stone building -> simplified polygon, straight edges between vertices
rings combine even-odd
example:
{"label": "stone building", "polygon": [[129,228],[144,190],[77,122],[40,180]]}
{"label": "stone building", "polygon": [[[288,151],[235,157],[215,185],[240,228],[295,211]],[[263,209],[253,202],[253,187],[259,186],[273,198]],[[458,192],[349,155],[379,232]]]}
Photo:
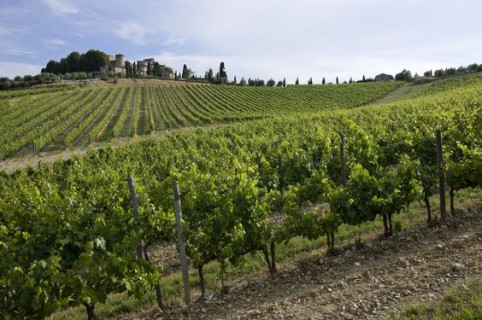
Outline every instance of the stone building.
{"label": "stone building", "polygon": [[162,79],[173,80],[175,79],[175,77],[174,73],[165,71],[161,73],[161,77]]}
{"label": "stone building", "polygon": [[126,76],[125,61],[124,55],[120,54],[118,54],[114,56],[109,56],[109,62],[106,66],[101,68],[100,71],[102,73],[118,74],[124,77]]}
{"label": "stone building", "polygon": [[375,77],[375,81],[390,81],[394,80],[394,77],[392,75],[384,74],[386,73],[382,73],[380,74]]}

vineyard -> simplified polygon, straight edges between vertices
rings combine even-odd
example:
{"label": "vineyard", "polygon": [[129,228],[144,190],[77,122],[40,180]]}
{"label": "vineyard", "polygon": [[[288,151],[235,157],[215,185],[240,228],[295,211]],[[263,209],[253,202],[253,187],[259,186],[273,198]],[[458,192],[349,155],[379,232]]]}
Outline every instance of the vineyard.
{"label": "vineyard", "polygon": [[[269,273],[277,273],[277,246],[297,237],[313,239],[326,236],[329,252],[336,254],[338,229],[343,225],[360,225],[378,219],[383,219],[383,234],[389,238],[394,232],[393,217],[415,202],[422,201],[426,204],[427,220],[435,226],[457,212],[457,195],[461,189],[482,187],[482,81],[472,81],[472,85],[448,87],[440,92],[389,105],[359,107],[392,91],[398,84],[365,84],[330,86],[305,86],[282,88],[240,88],[224,86],[173,87],[165,88],[147,86],[77,90],[20,99],[2,106],[0,130],[2,157],[8,157],[32,145],[39,151],[59,139],[64,146],[83,145],[116,137],[142,135],[169,129],[218,123],[237,122],[226,126],[208,126],[185,132],[174,132],[160,140],[148,140],[118,148],[105,148],[68,160],[0,175],[0,307],[6,318],[43,318],[67,306],[83,305],[90,320],[95,318],[95,306],[106,302],[111,292],[126,292],[139,298],[151,291],[157,291],[158,304],[162,308],[162,266],[153,261],[151,248],[157,243],[176,243],[172,182],[178,181],[181,194],[184,233],[188,258],[199,276],[200,293],[205,294],[204,266],[214,261],[219,264],[222,278],[227,265],[238,265],[252,252],[262,252]],[[441,178],[448,185],[449,213],[440,214],[431,207]],[[440,134],[443,149],[437,148],[436,133]],[[128,176],[133,177],[135,191],[129,189]]]}
{"label": "vineyard", "polygon": [[352,108],[372,102],[398,87],[401,83],[378,83],[331,86],[293,86],[286,88],[258,88],[223,86],[129,86],[79,89],[57,92],[41,90],[34,96],[34,90],[25,90],[25,98],[19,90],[14,100],[0,99],[0,160],[20,154],[34,154],[46,149],[51,150],[61,150],[68,147],[81,147],[97,142],[105,142],[115,138],[141,136],[186,127],[202,126],[267,118],[281,114]]}

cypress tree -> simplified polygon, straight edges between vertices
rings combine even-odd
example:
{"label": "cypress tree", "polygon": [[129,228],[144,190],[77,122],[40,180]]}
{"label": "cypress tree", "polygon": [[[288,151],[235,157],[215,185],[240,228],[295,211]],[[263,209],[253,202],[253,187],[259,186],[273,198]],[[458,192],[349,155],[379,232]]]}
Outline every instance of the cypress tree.
{"label": "cypress tree", "polygon": [[185,79],[189,78],[189,71],[186,64],[184,64],[183,67],[182,75],[181,77]]}

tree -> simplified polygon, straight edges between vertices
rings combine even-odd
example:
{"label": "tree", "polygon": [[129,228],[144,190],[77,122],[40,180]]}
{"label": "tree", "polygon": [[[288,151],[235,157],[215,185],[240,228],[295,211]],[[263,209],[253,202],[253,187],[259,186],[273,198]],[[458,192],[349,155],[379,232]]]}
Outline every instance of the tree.
{"label": "tree", "polygon": [[153,62],[149,61],[148,60],[146,70],[146,74],[149,76],[153,74],[152,69],[153,68],[152,63]]}
{"label": "tree", "polygon": [[362,82],[365,82],[366,80],[365,75],[363,75],[362,80]]}
{"label": "tree", "polygon": [[75,51],[69,54],[66,59],[68,72],[76,72],[80,71],[81,55],[79,52],[75,52]]}
{"label": "tree", "polygon": [[54,60],[50,60],[47,64],[46,69],[45,67],[45,72],[50,73],[57,73],[55,72],[59,63],[60,62],[58,62]]}
{"label": "tree", "polygon": [[184,79],[188,79],[190,76],[192,72],[191,70],[187,68],[186,64],[184,64],[183,67],[183,69],[181,77]]}
{"label": "tree", "polygon": [[286,80],[284,77],[283,82],[283,87],[286,87]]}
{"label": "tree", "polygon": [[467,71],[466,67],[462,66],[460,66],[458,67],[456,72],[459,73],[465,73]]}
{"label": "tree", "polygon": [[133,67],[131,63],[129,61],[125,61],[125,67],[126,73],[126,77],[129,78],[133,77]]}
{"label": "tree", "polygon": [[480,71],[480,66],[482,66],[477,64],[477,63],[473,63],[475,64],[471,64],[467,66],[466,70],[470,72],[474,72],[478,70]]}
{"label": "tree", "polygon": [[337,75],[336,80],[336,84],[339,84],[339,79]]}
{"label": "tree", "polygon": [[204,78],[210,82],[214,82],[214,74],[212,69],[210,68],[209,70],[205,72],[205,76]]}
{"label": "tree", "polygon": [[68,72],[68,63],[66,58],[62,58],[57,66],[56,71],[57,74],[64,74]]}
{"label": "tree", "polygon": [[446,75],[450,75],[449,76],[457,74],[456,73],[456,69],[454,68],[446,68],[446,72],[445,70]]}
{"label": "tree", "polygon": [[80,59],[82,67],[82,71],[88,72],[99,71],[101,67],[103,67],[107,65],[109,61],[109,56],[105,53],[101,51],[92,49],[81,55],[81,59]]}
{"label": "tree", "polygon": [[272,78],[268,80],[266,84],[268,87],[274,87],[276,83],[274,79],[273,80]]}
{"label": "tree", "polygon": [[308,85],[312,85],[313,83],[311,76],[310,79],[308,81]]}
{"label": "tree", "polygon": [[220,83],[226,83],[227,81],[227,74],[225,70],[225,66],[224,62],[221,62],[220,64],[219,71],[217,79]]}
{"label": "tree", "polygon": [[234,76],[233,83],[235,86],[237,84],[237,80],[236,76]]}
{"label": "tree", "polygon": [[433,75],[433,74],[432,70],[427,70],[429,71],[424,72],[424,77],[432,77]]}
{"label": "tree", "polygon": [[350,77],[349,83],[351,83],[349,84],[353,83],[352,77]]}
{"label": "tree", "polygon": [[283,81],[278,81],[278,84],[277,82],[276,87],[283,87]]}
{"label": "tree", "polygon": [[247,84],[247,83],[244,77],[242,77],[239,83],[240,86],[246,86]]}
{"label": "tree", "polygon": [[406,82],[412,81],[413,78],[411,72],[408,70],[404,69],[403,71],[397,74],[396,73],[395,80],[398,81],[408,81]]}
{"label": "tree", "polygon": [[324,78],[323,76],[322,83],[323,85],[326,84],[325,76]]}
{"label": "tree", "polygon": [[299,85],[299,79],[297,78],[295,82],[295,85]]}
{"label": "tree", "polygon": [[435,70],[434,75],[436,77],[441,77],[445,76],[445,70],[443,69],[437,69],[439,70]]}

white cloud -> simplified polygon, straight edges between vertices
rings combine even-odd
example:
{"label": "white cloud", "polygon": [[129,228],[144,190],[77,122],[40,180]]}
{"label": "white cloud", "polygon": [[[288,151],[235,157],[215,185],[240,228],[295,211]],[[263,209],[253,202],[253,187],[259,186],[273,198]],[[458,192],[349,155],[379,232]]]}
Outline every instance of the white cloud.
{"label": "white cloud", "polygon": [[[24,7],[21,18],[18,14],[12,20],[1,11],[2,22],[0,28],[0,60],[7,60],[3,55],[26,55],[35,53],[23,48],[34,48],[42,51],[35,58],[41,63],[55,57],[46,49],[55,49],[67,42],[78,50],[96,48],[108,52],[124,52],[129,59],[151,57],[178,70],[185,64],[201,76],[210,67],[216,72],[220,62],[225,61],[228,76],[281,80],[284,76],[291,84],[298,76],[303,84],[311,77],[318,83],[323,77],[332,82],[337,76],[344,80],[373,76],[381,72],[393,74],[407,68],[414,73],[436,68],[480,63],[482,20],[479,16],[482,9],[481,0],[407,0],[403,1],[369,0],[261,0],[187,0],[165,1],[139,0],[134,4],[127,0],[44,0],[38,1],[22,0],[16,7]],[[38,12],[39,3],[62,18]],[[25,26],[31,27],[30,32],[13,34],[11,32]],[[11,43],[2,41],[10,37]],[[6,0],[13,3],[18,0]]]}
{"label": "white cloud", "polygon": [[19,27],[18,28],[12,27],[7,27],[0,25],[0,37],[5,36],[10,36],[16,34],[26,34],[29,30],[29,28],[25,26]]}
{"label": "white cloud", "polygon": [[179,37],[174,35],[170,35],[167,40],[166,40],[162,43],[166,46],[182,46],[187,40],[187,38],[183,37]]}
{"label": "white cloud", "polygon": [[42,66],[31,64],[20,63],[10,62],[0,62],[0,77],[6,77],[13,78],[18,75],[22,76],[25,75],[35,75],[40,73]]}
{"label": "white cloud", "polygon": [[[397,73],[406,68],[419,73],[442,64],[446,66],[477,58],[477,53],[482,51],[479,31],[482,24],[476,13],[482,9],[480,2],[473,0],[463,0],[459,2],[427,0],[423,2],[412,0],[392,2],[377,0],[344,1],[308,0],[247,0],[243,1],[225,0],[210,0],[202,1],[180,0],[171,5],[169,14],[163,15],[163,32],[187,39],[181,49],[169,48],[179,53],[164,57],[178,68],[184,63],[202,75],[209,60],[213,69],[219,65],[219,61],[224,61],[229,76],[241,76],[279,79],[285,77],[293,82],[299,76],[301,80],[311,77],[320,81],[324,77],[334,80],[336,76],[347,80],[351,77],[373,76],[381,72]],[[452,13],[462,7],[466,8],[463,17]]]}
{"label": "white cloud", "polygon": [[138,23],[132,22],[127,23],[121,23],[117,31],[117,35],[121,38],[125,39],[140,45],[146,44],[148,40],[148,36],[151,32],[149,29]]}
{"label": "white cloud", "polygon": [[50,48],[57,48],[65,45],[67,43],[64,40],[60,39],[50,39],[45,41],[45,45]]}
{"label": "white cloud", "polygon": [[48,6],[54,13],[58,15],[75,14],[79,12],[79,9],[70,3],[66,0],[42,0],[42,2]]}
{"label": "white cloud", "polygon": [[38,52],[19,47],[15,45],[7,42],[8,43],[0,43],[0,53],[5,54],[19,56],[23,56],[34,55]]}

